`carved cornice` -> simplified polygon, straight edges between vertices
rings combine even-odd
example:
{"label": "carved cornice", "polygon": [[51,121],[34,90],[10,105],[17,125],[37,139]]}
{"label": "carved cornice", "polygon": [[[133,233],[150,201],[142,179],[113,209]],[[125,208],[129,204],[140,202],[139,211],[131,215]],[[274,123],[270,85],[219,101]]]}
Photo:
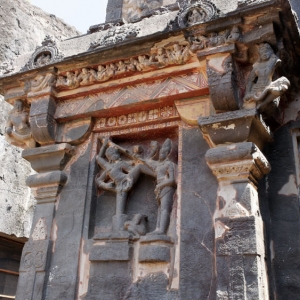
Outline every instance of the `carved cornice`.
{"label": "carved cornice", "polygon": [[198,119],[199,126],[210,147],[215,147],[226,144],[232,143],[253,142],[261,149],[262,149],[266,142],[271,142],[272,140],[269,129],[265,124],[255,109],[244,109],[230,112],[222,113],[207,117],[202,117]]}
{"label": "carved cornice", "polygon": [[222,146],[208,150],[205,156],[206,162],[219,181],[233,181],[235,182],[249,180],[255,184],[256,184],[258,179],[269,173],[271,168],[269,163],[265,157],[255,144],[248,142],[233,144],[226,146]]}

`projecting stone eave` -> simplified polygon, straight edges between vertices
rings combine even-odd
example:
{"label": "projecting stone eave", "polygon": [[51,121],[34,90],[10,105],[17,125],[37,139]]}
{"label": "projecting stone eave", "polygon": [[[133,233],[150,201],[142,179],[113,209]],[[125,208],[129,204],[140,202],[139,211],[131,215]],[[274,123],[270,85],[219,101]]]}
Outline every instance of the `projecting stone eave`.
{"label": "projecting stone eave", "polygon": [[[294,37],[299,35],[298,27],[289,2],[280,0],[271,0],[256,4],[240,7],[233,11],[226,14],[221,13],[215,18],[207,22],[190,26],[181,29],[178,24],[178,14],[181,12],[172,12],[143,19],[142,21],[136,23],[124,24],[123,26],[131,25],[139,28],[137,36],[132,38],[127,38],[119,42],[109,44],[103,47],[91,47],[91,43],[107,34],[110,29],[80,36],[65,40],[56,45],[62,55],[61,59],[47,65],[29,70],[23,67],[26,59],[31,57],[33,53],[27,54],[20,56],[16,62],[15,70],[0,77],[0,93],[5,96],[5,90],[24,85],[24,82],[31,79],[40,74],[45,74],[50,72],[57,75],[64,72],[76,70],[86,67],[94,67],[105,63],[116,62],[121,59],[125,59],[144,54],[148,54],[151,49],[155,44],[174,36],[185,36],[188,42],[188,37],[191,33],[204,34],[208,34],[212,32],[220,31],[232,26],[237,25],[241,26],[243,32],[256,25],[259,29],[263,23],[275,23],[277,28],[283,31],[280,18],[288,19],[289,29],[294,33]],[[250,35],[248,42],[249,45],[261,42],[267,42],[277,48],[275,34],[271,36],[262,36],[260,40],[255,41]],[[292,47],[300,50],[300,38],[290,41],[286,34],[285,41]],[[81,45],[82,49],[82,53],[80,49],[75,53],[71,53],[68,49],[78,49],[76,45]],[[251,18],[254,14],[258,17],[255,21]],[[205,51],[201,54],[206,57]],[[148,26],[150,22],[153,26]],[[202,55],[197,54],[199,58]]]}
{"label": "projecting stone eave", "polygon": [[[111,28],[101,31],[82,35],[65,40],[57,43],[57,47],[62,57],[56,61],[43,67],[35,67],[34,71],[38,70],[42,72],[54,66],[63,69],[78,62],[78,67],[84,66],[83,60],[90,58],[94,55],[103,57],[104,61],[115,59],[115,57],[110,58],[108,54],[112,53],[112,48],[116,52],[117,48],[130,47],[137,45],[144,46],[140,44],[146,41],[151,44],[151,40],[165,39],[168,35],[176,35],[197,28],[197,31],[204,33],[222,29],[238,23],[239,18],[242,18],[251,13],[263,12],[264,10],[269,8],[273,11],[282,11],[287,8],[291,10],[288,4],[285,1],[285,8],[281,0],[271,0],[256,4],[247,5],[242,7],[237,7],[234,11],[224,14],[221,11],[218,16],[207,22],[184,28],[179,28],[178,23],[178,14],[181,13],[177,11],[166,14],[156,15],[143,19],[139,22],[135,23],[127,23],[117,28],[123,28],[127,26],[129,30],[136,29],[136,37],[125,38],[123,41],[121,41],[94,48],[90,45],[106,37]],[[14,63],[14,70],[1,76],[0,81],[4,78],[13,76],[16,74],[19,76],[25,74],[35,74],[30,70],[26,69],[26,65],[30,60],[35,51],[19,56]],[[297,30],[296,22],[293,21],[294,30]],[[142,52],[143,48],[138,48]]]}

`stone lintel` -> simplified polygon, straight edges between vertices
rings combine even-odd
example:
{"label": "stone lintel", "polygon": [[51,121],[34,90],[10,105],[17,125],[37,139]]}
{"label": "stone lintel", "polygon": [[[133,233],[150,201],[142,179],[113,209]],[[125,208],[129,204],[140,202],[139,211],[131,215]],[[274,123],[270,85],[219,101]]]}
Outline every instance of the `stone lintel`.
{"label": "stone lintel", "polygon": [[269,130],[261,119],[256,109],[244,109],[230,112],[222,113],[207,117],[199,117],[198,122],[200,128],[210,147],[214,147],[225,144],[245,142],[253,142],[261,150],[265,144],[265,143],[273,141]]}
{"label": "stone lintel", "polygon": [[30,162],[33,169],[38,172],[47,172],[57,170],[63,170],[63,169],[74,154],[74,148],[70,145],[66,143],[61,143],[63,144],[59,144],[30,149],[23,150],[22,157]]}
{"label": "stone lintel", "polygon": [[264,156],[254,143],[248,142],[243,143],[233,144],[226,146],[222,146],[208,150],[205,156],[207,164],[211,169],[219,181],[245,181],[249,180],[255,183],[259,179],[270,172],[270,165]]}

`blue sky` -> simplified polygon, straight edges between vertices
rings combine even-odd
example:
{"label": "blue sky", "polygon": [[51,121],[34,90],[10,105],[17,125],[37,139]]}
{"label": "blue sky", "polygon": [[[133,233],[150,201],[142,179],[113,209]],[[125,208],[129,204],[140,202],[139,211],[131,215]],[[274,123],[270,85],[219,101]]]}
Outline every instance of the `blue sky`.
{"label": "blue sky", "polygon": [[29,0],[30,3],[34,5],[39,7],[48,13],[53,14],[62,19],[70,25],[72,25],[82,33],[86,33],[90,26],[102,23],[105,21],[105,17],[106,11],[107,0]]}

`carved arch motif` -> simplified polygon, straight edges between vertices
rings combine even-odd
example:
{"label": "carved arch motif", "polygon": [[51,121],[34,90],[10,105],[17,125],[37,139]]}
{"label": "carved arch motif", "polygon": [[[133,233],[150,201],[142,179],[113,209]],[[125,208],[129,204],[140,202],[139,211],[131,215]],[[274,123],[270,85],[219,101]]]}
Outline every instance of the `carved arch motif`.
{"label": "carved arch motif", "polygon": [[207,22],[219,15],[219,11],[215,5],[212,2],[204,0],[199,0],[193,3],[190,3],[183,7],[179,13],[178,18],[178,23],[181,28],[187,27],[188,26]]}
{"label": "carved arch motif", "polygon": [[36,48],[35,52],[32,55],[30,59],[24,67],[23,70],[24,71],[33,69],[57,62],[63,58],[63,54],[59,52],[58,48],[55,41],[51,36],[47,35],[42,43],[42,46]]}

